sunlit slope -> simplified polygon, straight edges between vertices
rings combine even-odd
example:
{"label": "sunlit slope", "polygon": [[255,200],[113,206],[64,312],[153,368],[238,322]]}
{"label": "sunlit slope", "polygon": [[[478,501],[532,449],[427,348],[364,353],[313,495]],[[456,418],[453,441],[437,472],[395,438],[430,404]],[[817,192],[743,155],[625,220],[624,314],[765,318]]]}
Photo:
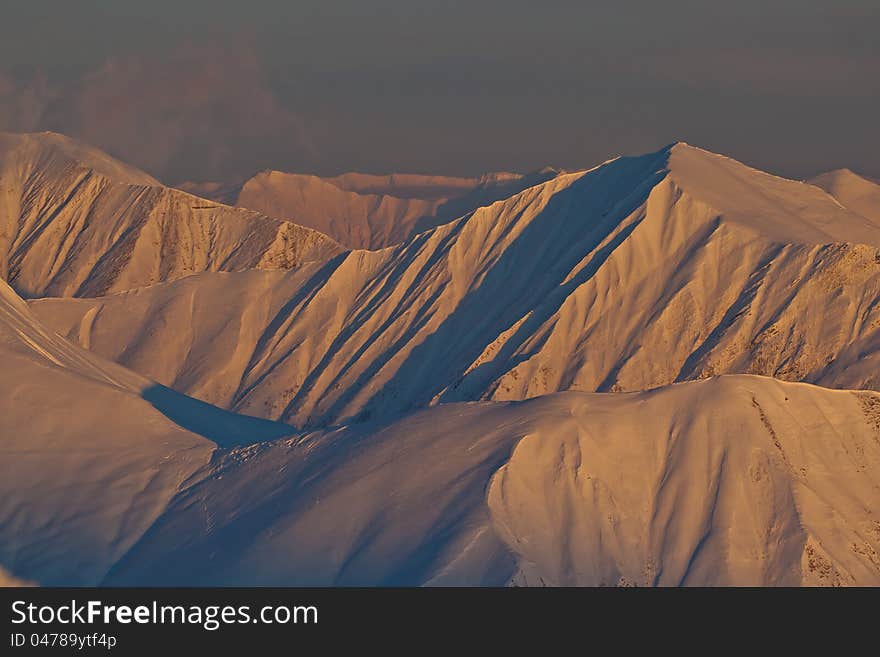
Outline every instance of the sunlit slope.
{"label": "sunlit slope", "polygon": [[875,393],[835,391],[740,374],[675,385],[647,393],[593,396],[581,404],[571,404],[570,418],[520,440],[511,459],[493,481],[488,497],[496,527],[520,559],[515,583],[565,585],[877,585],[880,581],[880,480],[880,397]]}
{"label": "sunlit slope", "polygon": [[234,271],[252,268],[288,269],[306,261],[324,259],[342,249],[330,238],[309,229],[252,212],[226,207],[170,188],[96,150],[59,135],[48,133],[18,135],[2,133],[0,137],[0,276],[24,296],[92,296],[178,278],[195,272],[220,270]]}
{"label": "sunlit slope", "polygon": [[185,479],[209,459],[214,444],[177,426],[140,397],[138,387],[149,385],[139,378],[57,339],[30,320],[25,305],[0,282],[0,350],[3,360],[0,406],[0,564],[15,575],[47,584],[89,584],[99,579],[157,517]]}

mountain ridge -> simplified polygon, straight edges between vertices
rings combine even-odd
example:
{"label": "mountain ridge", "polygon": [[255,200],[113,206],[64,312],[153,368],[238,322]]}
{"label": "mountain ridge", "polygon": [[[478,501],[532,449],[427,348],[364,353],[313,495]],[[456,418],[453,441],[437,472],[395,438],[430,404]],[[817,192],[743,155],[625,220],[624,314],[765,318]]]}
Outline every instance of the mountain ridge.
{"label": "mountain ridge", "polygon": [[[646,156],[616,158],[588,171],[560,175],[383,250],[351,252],[291,274],[204,275],[126,295],[79,302],[33,301],[34,311],[59,332],[182,392],[235,411],[309,427],[381,417],[439,402],[523,399],[560,390],[638,390],[719,373],[756,373],[835,386],[874,388],[880,381],[853,360],[836,371],[828,365],[877,332],[880,291],[880,232],[816,187],[775,177],[689,146],[676,144]],[[756,198],[717,198],[729,178]],[[733,200],[757,214],[726,211]],[[847,231],[869,244],[839,242]]]}
{"label": "mountain ridge", "polygon": [[22,136],[4,135],[0,141],[0,274],[25,296],[92,296],[176,278],[201,270],[294,267],[309,259],[325,259],[343,250],[337,243],[316,231],[247,211],[218,205],[158,184],[154,179],[120,163],[98,151],[58,135],[41,133]]}

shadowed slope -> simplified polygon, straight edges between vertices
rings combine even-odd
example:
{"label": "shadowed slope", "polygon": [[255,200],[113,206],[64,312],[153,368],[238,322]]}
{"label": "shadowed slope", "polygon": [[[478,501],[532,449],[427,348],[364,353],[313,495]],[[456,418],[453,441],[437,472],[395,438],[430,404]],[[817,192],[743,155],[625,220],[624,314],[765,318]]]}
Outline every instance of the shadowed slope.
{"label": "shadowed slope", "polygon": [[0,283],[0,347],[4,370],[0,409],[0,562],[15,575],[47,584],[87,584],[98,580],[156,518],[184,480],[209,459],[215,444],[180,428],[139,397],[137,388],[142,378],[69,345],[45,331],[30,318],[26,307],[4,283]]}
{"label": "shadowed slope", "polygon": [[0,564],[18,577],[46,584],[84,585],[99,581],[109,567],[131,546],[160,513],[186,480],[210,459],[218,444],[232,446],[290,435],[293,430],[285,425],[231,414],[156,385],[134,373],[71,344],[41,326],[7,284],[0,282],[0,357],[3,363],[3,377],[0,383]]}

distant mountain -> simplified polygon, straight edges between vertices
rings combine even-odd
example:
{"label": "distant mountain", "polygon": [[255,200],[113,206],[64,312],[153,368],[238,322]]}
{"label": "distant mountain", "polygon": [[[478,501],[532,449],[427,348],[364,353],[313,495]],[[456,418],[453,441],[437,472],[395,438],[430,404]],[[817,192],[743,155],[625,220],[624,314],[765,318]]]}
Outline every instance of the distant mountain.
{"label": "distant mountain", "polygon": [[38,315],[63,334],[168,386],[231,410],[309,427],[388,416],[438,402],[523,399],[563,390],[632,391],[724,373],[752,373],[837,387],[880,388],[880,229],[868,219],[847,210],[818,187],[779,178],[682,143],[645,156],[616,159],[586,172],[564,174],[380,252],[355,251],[324,264],[314,263],[296,271],[206,275],[94,300],[40,300],[31,305]]}
{"label": "distant mountain", "polygon": [[287,219],[323,232],[350,248],[379,249],[399,243],[414,234],[451,221],[479,207],[507,197],[558,175],[556,170],[548,168],[530,174],[494,173],[475,178],[463,178],[401,174],[382,176],[351,173],[331,178],[322,178],[312,175],[265,171],[241,183],[185,183],[181,189],[226,203]]}
{"label": "distant mountain", "polygon": [[0,276],[25,296],[93,296],[171,280],[199,271],[290,268],[310,260],[322,260],[342,250],[333,240],[315,231],[252,212],[226,207],[160,185],[152,178],[94,149],[53,133],[19,135],[0,133]]}
{"label": "distant mountain", "polygon": [[864,216],[880,226],[880,184],[868,178],[856,174],[848,169],[839,169],[816,176],[808,182],[823,189],[833,196],[845,207]]}

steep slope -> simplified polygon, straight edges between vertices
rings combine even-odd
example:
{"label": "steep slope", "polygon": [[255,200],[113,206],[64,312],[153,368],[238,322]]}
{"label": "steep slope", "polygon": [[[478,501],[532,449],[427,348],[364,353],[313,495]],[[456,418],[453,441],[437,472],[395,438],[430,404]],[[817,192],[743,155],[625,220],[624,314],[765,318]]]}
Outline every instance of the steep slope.
{"label": "steep slope", "polygon": [[609,391],[639,390],[720,373],[754,373],[839,387],[880,387],[875,368],[861,366],[857,345],[876,340],[880,319],[880,231],[868,219],[848,211],[817,187],[764,174],[727,158],[680,143],[649,155],[614,160],[587,172],[564,174],[381,252],[358,251],[290,273],[209,274],[98,300],[36,300],[31,307],[48,323],[75,341],[179,390],[233,410],[308,427],[384,416],[442,401],[523,399],[560,390]]}
{"label": "steep slope", "polygon": [[229,452],[200,473],[199,482],[187,487],[105,581],[112,584],[410,585],[414,584],[643,585],[880,585],[880,439],[878,394],[837,391],[749,376],[733,376],[683,384],[639,394],[561,393],[521,403],[453,404],[426,410],[387,426],[363,425]]}
{"label": "steep slope", "polygon": [[181,189],[227,203],[287,219],[323,232],[350,248],[376,249],[400,243],[413,234],[450,221],[478,207],[507,197],[526,188],[548,180],[558,174],[553,169],[546,169],[526,175],[503,173],[488,174],[479,178],[461,178],[399,174],[380,176],[352,173],[332,178],[322,178],[310,175],[265,171],[237,185],[210,183],[191,183],[183,185]]}
{"label": "steep slope", "polygon": [[0,276],[24,296],[92,296],[182,277],[198,271],[291,268],[305,261],[324,259],[341,250],[333,240],[313,230],[251,212],[218,205],[158,184],[155,180],[93,149],[52,133],[17,135],[0,133]]}
{"label": "steep slope", "polygon": [[66,342],[41,326],[30,314],[25,303],[0,281],[0,357],[3,363],[0,393],[0,566],[17,577],[46,584],[87,584],[99,581],[154,521],[188,478],[209,461],[219,441],[227,446],[270,439],[293,433],[291,428],[261,420],[236,416],[184,397]]}
{"label": "steep slope", "polygon": [[838,169],[817,176],[807,182],[823,189],[834,197],[845,207],[871,220],[876,224],[880,226],[880,184],[856,174],[848,169]]}

